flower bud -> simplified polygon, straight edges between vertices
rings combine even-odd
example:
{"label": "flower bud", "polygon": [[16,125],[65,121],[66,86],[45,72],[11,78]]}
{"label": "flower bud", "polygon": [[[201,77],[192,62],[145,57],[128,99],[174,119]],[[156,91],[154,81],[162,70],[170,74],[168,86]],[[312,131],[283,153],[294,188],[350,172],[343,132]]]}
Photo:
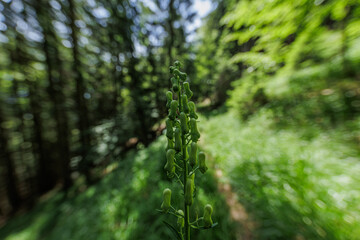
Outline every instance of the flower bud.
{"label": "flower bud", "polygon": [[176,92],[179,90],[179,86],[175,84],[173,84],[172,87],[173,91]]}
{"label": "flower bud", "polygon": [[181,66],[181,65],[180,61],[175,61],[174,64],[176,68],[180,68]]}
{"label": "flower bud", "polygon": [[185,201],[186,205],[187,205],[191,206],[193,202],[193,197],[195,185],[194,187],[194,181],[195,173],[194,173],[189,177],[187,177],[187,180],[185,188]]}
{"label": "flower bud", "polygon": [[187,133],[189,132],[188,123],[188,119],[187,115],[183,112],[181,112],[180,117],[181,128],[183,133]]}
{"label": "flower bud", "polygon": [[175,130],[175,150],[180,152],[182,149],[181,133],[181,132],[180,128],[176,127]]}
{"label": "flower bud", "polygon": [[172,88],[174,92],[177,92],[179,89],[179,80],[178,82],[177,78],[173,77],[170,79],[172,83]]}
{"label": "flower bud", "polygon": [[180,76],[180,71],[178,69],[174,69],[173,74],[176,76]]}
{"label": "flower bud", "polygon": [[190,115],[189,113],[190,118],[193,118],[198,119],[198,115],[196,113],[196,108],[194,102],[190,101],[191,102],[188,102],[189,109],[190,111]]}
{"label": "flower bud", "polygon": [[171,91],[167,91],[166,95],[167,101],[166,106],[169,110],[171,103],[171,102],[173,99],[173,95]]}
{"label": "flower bud", "polygon": [[175,120],[177,112],[178,104],[179,103],[175,100],[172,100],[170,106],[169,114],[168,116],[171,120]]}
{"label": "flower bud", "polygon": [[189,113],[189,109],[187,95],[183,94],[182,96],[181,94],[181,99],[182,103],[181,101],[183,107],[183,111],[186,113]]}
{"label": "flower bud", "polygon": [[172,139],[167,138],[167,144],[166,151],[170,149],[174,149],[174,143]]}
{"label": "flower bud", "polygon": [[192,142],[191,145],[190,151],[190,155],[189,162],[191,166],[191,167],[195,168],[194,167],[197,163],[197,144],[196,142]]}
{"label": "flower bud", "polygon": [[174,135],[173,128],[173,124],[172,120],[168,119],[166,121],[166,135],[168,139],[173,139]]}
{"label": "flower bud", "polygon": [[168,212],[171,206],[171,190],[168,188],[166,188],[163,192],[163,203],[161,205],[161,209],[166,213]]}
{"label": "flower bud", "polygon": [[164,168],[167,172],[167,173],[170,178],[173,177],[173,176],[175,172],[175,162],[174,164],[175,150],[173,149],[168,149],[166,153],[167,162],[166,163],[164,167]]}
{"label": "flower bud", "polygon": [[204,208],[204,213],[203,217],[204,225],[205,228],[209,228],[213,225],[213,221],[212,221],[211,217],[213,210],[212,206],[209,204],[207,204]]}
{"label": "flower bud", "polygon": [[190,120],[191,138],[191,139],[193,142],[197,142],[200,137],[200,134],[197,128],[197,124],[196,119],[192,118]]}
{"label": "flower bud", "polygon": [[199,152],[198,159],[199,157],[199,170],[204,174],[207,170],[208,169],[205,162],[205,154],[203,152]]}
{"label": "flower bud", "polygon": [[187,74],[186,73],[180,72],[179,77],[182,81],[185,81],[187,77]]}
{"label": "flower bud", "polygon": [[185,93],[187,96],[189,100],[193,95],[193,93],[190,89],[189,82],[184,82],[183,84],[185,92]]}
{"label": "flower bud", "polygon": [[177,225],[180,227],[178,228],[183,228],[184,226],[184,212],[182,210],[178,210],[177,213],[183,217],[178,216]]}

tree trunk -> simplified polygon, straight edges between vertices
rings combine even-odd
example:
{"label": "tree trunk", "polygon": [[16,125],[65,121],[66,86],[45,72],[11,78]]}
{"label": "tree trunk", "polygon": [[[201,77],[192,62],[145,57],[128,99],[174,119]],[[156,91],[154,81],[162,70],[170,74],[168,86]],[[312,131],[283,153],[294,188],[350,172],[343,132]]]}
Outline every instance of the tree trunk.
{"label": "tree trunk", "polygon": [[65,190],[71,185],[70,170],[70,159],[69,136],[68,120],[65,108],[65,98],[61,90],[64,88],[63,79],[62,63],[59,57],[59,53],[56,45],[57,41],[56,36],[52,28],[51,21],[51,17],[48,12],[51,7],[48,1],[40,0],[35,1],[35,8],[39,21],[40,25],[43,30],[44,40],[42,46],[45,56],[45,64],[47,68],[49,86],[47,90],[51,101],[53,103],[57,137],[58,151],[57,159],[55,168],[52,170],[54,171],[56,180],[60,180],[62,183]]}
{"label": "tree trunk", "polygon": [[148,127],[147,123],[149,120],[146,116],[144,110],[145,112],[145,108],[143,105],[141,97],[142,97],[139,86],[140,84],[140,75],[135,68],[137,60],[133,57],[132,56],[129,63],[129,75],[131,78],[130,86],[129,87],[133,101],[134,101],[135,112],[139,125],[140,126],[136,128],[137,130],[137,136],[139,137],[140,141],[144,143],[146,146],[149,142],[148,135]]}
{"label": "tree trunk", "polygon": [[42,194],[46,192],[55,186],[55,182],[51,181],[51,171],[49,163],[49,159],[47,157],[46,149],[44,145],[45,141],[44,142],[41,114],[41,107],[39,103],[41,100],[37,97],[36,92],[37,87],[36,82],[32,82],[27,79],[26,78],[26,82],[29,88],[29,92],[30,110],[33,116],[33,122],[34,126],[33,130],[34,138],[33,150],[34,154],[38,160],[37,181],[37,190],[38,194]]}
{"label": "tree trunk", "polygon": [[70,14],[70,26],[72,31],[71,35],[73,46],[72,48],[73,60],[72,70],[75,75],[76,87],[76,92],[75,96],[77,108],[77,112],[79,119],[78,126],[80,133],[81,149],[81,153],[82,159],[80,163],[80,168],[81,172],[85,175],[88,183],[91,183],[90,169],[90,165],[88,157],[88,151],[90,148],[90,126],[89,122],[88,111],[85,100],[84,95],[85,91],[84,80],[83,76],[81,72],[81,63],[79,58],[79,54],[77,32],[78,30],[75,24],[76,16],[75,9],[75,5],[73,0],[68,0],[69,4]]}
{"label": "tree trunk", "polygon": [[7,129],[4,126],[5,119],[4,118],[5,114],[2,108],[2,102],[0,102],[0,158],[4,165],[6,169],[6,176],[5,176],[7,196],[10,204],[11,204],[13,213],[20,206],[21,200],[20,196],[18,192],[16,181],[16,175],[14,163],[9,147],[9,142],[8,144],[9,137]]}
{"label": "tree trunk", "polygon": [[172,51],[174,43],[174,27],[173,29],[174,18],[176,14],[174,7],[174,0],[170,0],[169,5],[169,16],[168,20],[169,30],[169,38],[168,52],[169,62],[168,66],[171,66],[173,63],[173,58]]}

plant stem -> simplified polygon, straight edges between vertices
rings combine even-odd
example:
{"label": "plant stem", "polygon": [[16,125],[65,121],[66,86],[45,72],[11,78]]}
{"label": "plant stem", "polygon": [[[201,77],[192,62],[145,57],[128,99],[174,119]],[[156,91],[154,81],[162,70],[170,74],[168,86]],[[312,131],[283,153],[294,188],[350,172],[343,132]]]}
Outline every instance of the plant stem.
{"label": "plant stem", "polygon": [[[185,215],[185,219],[184,217],[185,223],[185,238],[186,240],[190,240],[190,228],[189,211],[189,207],[184,200]],[[183,152],[184,172],[184,194],[186,190],[186,184],[188,173],[188,168],[187,163],[185,158],[186,156],[186,152],[185,137],[183,133],[182,137],[183,149],[182,148]]]}
{"label": "plant stem", "polygon": [[194,175],[195,171],[199,169],[199,166],[196,167],[196,168],[192,170],[191,174],[189,174],[189,178],[193,173]]}
{"label": "plant stem", "polygon": [[175,174],[175,175],[183,188],[184,186],[184,185],[181,180],[179,174],[178,176],[175,171]]}
{"label": "plant stem", "polygon": [[[184,190],[184,194],[185,196],[186,189],[186,185],[188,174],[188,168],[186,160],[186,146],[187,148],[185,134],[182,130],[181,132],[182,140],[182,150],[183,158],[184,170],[183,175],[184,179],[183,183]],[[185,240],[190,240],[190,226],[189,207],[186,203],[185,198],[184,201],[184,210],[185,232]],[[180,83],[178,95],[179,105],[180,112],[184,110],[182,108],[181,97],[181,91],[182,87]]]}

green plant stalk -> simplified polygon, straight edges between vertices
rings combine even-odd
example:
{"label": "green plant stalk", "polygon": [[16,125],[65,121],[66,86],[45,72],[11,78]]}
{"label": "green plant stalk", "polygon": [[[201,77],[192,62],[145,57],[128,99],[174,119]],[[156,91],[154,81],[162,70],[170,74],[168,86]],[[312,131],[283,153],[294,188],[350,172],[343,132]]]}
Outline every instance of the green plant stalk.
{"label": "green plant stalk", "polygon": [[[186,240],[190,240],[190,221],[189,210],[189,206],[187,205],[186,204],[184,200],[185,214],[185,238]],[[184,157],[184,193],[185,193],[186,184],[188,173],[188,168],[187,163]],[[185,157],[186,151],[186,146],[185,137],[183,134],[182,138],[183,148],[183,154]]]}
{"label": "green plant stalk", "polygon": [[[184,195],[185,193],[186,185],[188,174],[188,166],[185,158],[186,154],[186,150],[187,146],[185,136],[185,135],[181,130],[182,140],[182,149],[183,157],[184,173],[183,175],[184,179],[184,183],[183,181],[184,187]],[[190,240],[190,214],[189,207],[184,200],[184,212],[185,227],[184,225],[185,231],[185,240]],[[179,105],[180,112],[181,111],[183,111],[182,106],[181,99],[180,101],[181,96],[181,92],[182,86],[180,85],[178,93]]]}
{"label": "green plant stalk", "polygon": [[[166,136],[168,139],[168,144],[166,148],[166,155],[167,161],[164,167],[169,178],[176,176],[176,182],[179,182],[182,186],[184,194],[184,209],[177,209],[171,206],[171,189],[167,188],[163,191],[163,201],[160,212],[170,214],[178,217],[177,225],[179,230],[176,230],[174,226],[164,221],[164,222],[176,236],[177,239],[186,240],[190,240],[191,227],[199,229],[207,229],[212,228],[218,224],[216,222],[214,225],[211,218],[212,210],[211,204],[207,204],[204,209],[204,218],[196,218],[196,227],[190,221],[190,207],[193,202],[195,184],[193,175],[198,168],[203,175],[207,169],[205,162],[205,153],[199,152],[197,157],[197,147],[191,149],[191,154],[192,164],[188,163],[188,145],[192,143],[196,144],[200,137],[200,134],[197,128],[196,121],[197,117],[194,103],[190,102],[190,107],[188,100],[193,94],[190,89],[189,83],[185,81],[188,76],[180,71],[180,64],[177,60],[169,69],[173,76],[171,78],[173,95],[169,90],[166,94],[167,98],[168,118],[166,122],[167,127],[166,132]],[[200,166],[196,164],[197,159],[201,156]],[[201,226],[198,223],[199,219],[207,225]],[[175,137],[175,145],[171,144]],[[172,133],[175,126],[175,136]],[[183,174],[183,183],[181,180],[181,174]],[[174,160],[174,153],[178,155]],[[190,166],[192,171],[189,174]],[[170,206],[173,212],[169,211]],[[174,94],[175,99],[172,99]],[[178,161],[178,164],[173,161]],[[177,175],[176,171],[180,172]],[[183,166],[181,166],[181,160]],[[180,210],[181,214],[178,213]]]}

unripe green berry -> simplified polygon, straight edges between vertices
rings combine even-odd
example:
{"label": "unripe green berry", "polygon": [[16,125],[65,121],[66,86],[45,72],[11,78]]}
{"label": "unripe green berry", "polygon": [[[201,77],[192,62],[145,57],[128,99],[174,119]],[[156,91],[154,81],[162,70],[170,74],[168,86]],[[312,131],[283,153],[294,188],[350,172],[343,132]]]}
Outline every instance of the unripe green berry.
{"label": "unripe green berry", "polygon": [[183,133],[187,133],[189,132],[188,123],[188,119],[187,115],[183,112],[181,112],[180,117],[181,128]]}
{"label": "unripe green berry", "polygon": [[187,96],[184,94],[181,95],[181,99],[182,103],[181,101],[183,107],[183,111],[186,113],[189,113],[189,109]]}
{"label": "unripe green berry", "polygon": [[163,192],[163,203],[161,205],[161,209],[166,213],[168,212],[171,206],[171,190],[168,188],[166,188]]}
{"label": "unripe green berry", "polygon": [[199,170],[204,174],[207,170],[208,169],[205,162],[205,158],[206,158],[204,153],[203,152],[199,152],[198,159],[199,157]]}
{"label": "unripe green berry", "polygon": [[198,119],[198,115],[196,114],[196,110],[195,103],[191,101],[189,102],[188,103],[188,104],[190,112],[189,116],[192,118]]}
{"label": "unripe green berry", "polygon": [[176,100],[172,100],[170,106],[169,114],[168,116],[171,120],[175,120],[177,114],[178,102]]}
{"label": "unripe green berry", "polygon": [[193,167],[197,164],[197,148],[198,150],[197,144],[196,142],[192,142],[191,144],[190,153],[189,162],[192,168]]}
{"label": "unripe green berry", "polygon": [[173,139],[174,135],[173,128],[173,124],[172,120],[168,118],[166,121],[166,135],[168,139]]}
{"label": "unripe green berry", "polygon": [[181,132],[180,128],[176,127],[175,130],[175,150],[177,151],[181,151],[182,149],[181,133]]}
{"label": "unripe green berry", "polygon": [[189,177],[187,177],[187,180],[185,188],[185,201],[186,205],[187,205],[191,206],[193,202],[193,197],[195,185],[194,187],[194,181],[195,173],[194,173]]}
{"label": "unripe green berry", "polygon": [[171,102],[173,99],[173,95],[171,91],[167,91],[166,95],[167,101],[167,102],[166,106],[169,110]]}
{"label": "unripe green berry", "polygon": [[212,218],[211,217],[213,210],[212,206],[209,204],[207,204],[204,208],[204,213],[203,217],[204,225],[205,228],[210,228],[213,224]]}
{"label": "unripe green berry", "polygon": [[191,133],[190,133],[192,141],[195,142],[197,142],[200,137],[200,134],[197,128],[197,123],[195,119],[193,118],[191,118],[190,121],[190,125]]}
{"label": "unripe green berry", "polygon": [[168,177],[172,178],[175,172],[175,164],[174,160],[175,154],[175,150],[173,149],[168,149],[166,153],[166,155],[167,161],[165,166],[164,167],[165,170],[167,171]]}
{"label": "unripe green berry", "polygon": [[183,85],[185,93],[189,99],[193,96],[193,93],[190,89],[189,82],[184,82]]}
{"label": "unripe green berry", "polygon": [[[180,227],[178,228],[183,228],[184,226],[184,212],[182,210],[178,210],[177,212],[180,216],[178,216],[177,225]],[[180,217],[181,215],[183,217]]]}

